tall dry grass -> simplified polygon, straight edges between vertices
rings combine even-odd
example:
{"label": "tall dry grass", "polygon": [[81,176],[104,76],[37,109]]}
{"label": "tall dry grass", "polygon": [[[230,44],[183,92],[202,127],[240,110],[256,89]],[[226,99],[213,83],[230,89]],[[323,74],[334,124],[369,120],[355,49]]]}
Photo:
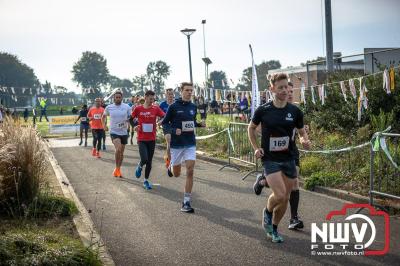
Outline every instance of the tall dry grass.
{"label": "tall dry grass", "polygon": [[0,214],[20,215],[23,211],[34,199],[38,194],[46,169],[46,152],[40,139],[35,129],[29,126],[24,127],[10,119],[6,118],[0,130]]}

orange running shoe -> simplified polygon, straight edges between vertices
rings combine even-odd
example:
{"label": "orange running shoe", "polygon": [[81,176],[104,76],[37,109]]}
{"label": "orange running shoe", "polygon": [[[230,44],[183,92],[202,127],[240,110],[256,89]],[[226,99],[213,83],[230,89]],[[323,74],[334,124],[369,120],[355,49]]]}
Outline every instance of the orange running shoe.
{"label": "orange running shoe", "polygon": [[92,156],[96,156],[96,148],[92,148]]}
{"label": "orange running shoe", "polygon": [[120,169],[119,168],[115,168],[113,172],[113,176],[116,177],[120,177],[121,176]]}
{"label": "orange running shoe", "polygon": [[167,156],[165,159],[165,165],[167,169],[170,165],[170,160]]}
{"label": "orange running shoe", "polygon": [[96,157],[99,158],[101,158],[100,152],[98,150],[96,153]]}

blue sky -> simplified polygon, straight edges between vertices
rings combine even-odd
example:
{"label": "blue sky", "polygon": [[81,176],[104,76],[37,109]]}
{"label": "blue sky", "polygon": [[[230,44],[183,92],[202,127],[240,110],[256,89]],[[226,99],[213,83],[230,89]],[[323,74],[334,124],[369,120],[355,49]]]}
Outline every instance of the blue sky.
{"label": "blue sky", "polygon": [[[201,20],[206,19],[206,42],[207,56],[213,60],[210,70],[223,70],[236,82],[241,76],[243,69],[249,66],[251,62],[248,44],[252,43],[256,63],[273,59],[280,60],[283,66],[295,66],[307,60],[323,55],[321,11],[321,0],[290,1],[286,0],[273,1],[269,0],[204,0],[200,1],[188,0],[148,0],[144,1],[64,0],[0,0],[0,50],[18,55],[21,60],[33,68],[41,81],[48,80],[53,84],[65,86],[72,90],[77,90],[75,83],[71,81],[72,76],[71,72],[72,66],[86,50],[99,52],[106,57],[110,73],[121,78],[130,78],[144,73],[148,62],[160,59],[166,61],[171,67],[172,72],[167,82],[170,87],[189,79],[187,42],[180,30],[187,27],[198,29],[191,38],[194,81],[200,83],[204,82],[203,47],[203,37]],[[334,51],[339,51],[346,55],[363,52],[363,48],[378,47],[400,47],[400,1],[392,0],[332,0],[332,6]]]}

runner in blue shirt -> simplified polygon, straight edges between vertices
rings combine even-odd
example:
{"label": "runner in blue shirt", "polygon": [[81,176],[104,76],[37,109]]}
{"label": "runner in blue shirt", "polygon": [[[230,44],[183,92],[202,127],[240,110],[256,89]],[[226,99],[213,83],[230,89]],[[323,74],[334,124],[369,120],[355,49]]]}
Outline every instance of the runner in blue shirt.
{"label": "runner in blue shirt", "polygon": [[193,176],[196,157],[196,142],[194,128],[197,127],[205,127],[205,122],[199,123],[196,120],[197,109],[196,105],[191,102],[193,91],[193,84],[185,82],[181,84],[180,89],[182,98],[177,99],[173,104],[169,106],[168,110],[165,117],[162,122],[163,126],[170,132],[171,136],[170,148],[171,152],[171,165],[169,168],[169,172],[172,165],[172,174],[177,177],[180,176],[182,162],[185,162],[186,170],[186,179],[183,202],[181,212],[192,213],[195,211],[191,206],[191,194],[193,186]]}

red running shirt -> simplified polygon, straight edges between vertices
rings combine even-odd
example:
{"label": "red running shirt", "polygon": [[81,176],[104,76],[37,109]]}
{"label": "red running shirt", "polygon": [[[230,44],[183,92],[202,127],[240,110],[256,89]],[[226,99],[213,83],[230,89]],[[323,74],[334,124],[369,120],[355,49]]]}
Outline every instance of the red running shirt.
{"label": "red running shirt", "polygon": [[104,112],[104,108],[102,107],[96,108],[98,107],[91,107],[88,113],[88,116],[90,120],[90,125],[91,129],[103,129],[103,124],[102,126],[101,118]]}
{"label": "red running shirt", "polygon": [[138,118],[138,134],[137,141],[156,141],[156,123],[157,117],[162,117],[166,115],[159,106],[153,105],[147,109],[142,105],[135,107],[132,113],[132,118]]}

